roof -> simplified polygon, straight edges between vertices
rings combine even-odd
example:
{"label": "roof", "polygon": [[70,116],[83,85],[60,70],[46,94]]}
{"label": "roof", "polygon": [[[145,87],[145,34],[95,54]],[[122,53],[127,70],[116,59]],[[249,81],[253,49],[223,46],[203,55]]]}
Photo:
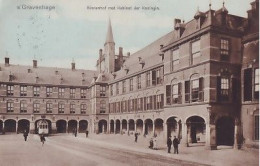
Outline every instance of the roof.
{"label": "roof", "polygon": [[98,72],[89,70],[77,69],[73,70],[68,68],[43,67],[40,67],[34,68],[30,66],[25,66],[15,65],[9,64],[11,65],[7,66],[4,64],[0,64],[1,69],[0,72],[0,82],[10,82],[9,79],[9,75],[12,75],[13,79],[11,82],[15,83],[36,84],[40,84],[38,85],[45,84],[56,85],[77,86],[86,86],[90,85],[90,83],[93,77]]}

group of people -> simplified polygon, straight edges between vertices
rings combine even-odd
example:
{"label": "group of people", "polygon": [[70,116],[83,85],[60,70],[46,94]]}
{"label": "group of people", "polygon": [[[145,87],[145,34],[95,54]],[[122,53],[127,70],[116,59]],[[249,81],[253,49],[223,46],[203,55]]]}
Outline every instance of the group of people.
{"label": "group of people", "polygon": [[149,147],[151,149],[158,150],[157,143],[157,136],[156,135],[150,139],[149,144],[150,144]]}
{"label": "group of people", "polygon": [[[46,142],[45,137],[42,133],[40,136],[40,140],[42,143],[42,145],[43,147],[45,140]],[[27,141],[28,133],[27,129],[26,131],[25,129],[23,133],[24,139],[26,141]]]}
{"label": "group of people", "polygon": [[169,136],[167,140],[168,153],[171,153],[171,147],[173,144],[174,150],[174,154],[178,154],[179,153],[178,150],[178,144],[180,143],[178,137],[177,139],[175,135],[173,140],[171,140],[171,136]]}

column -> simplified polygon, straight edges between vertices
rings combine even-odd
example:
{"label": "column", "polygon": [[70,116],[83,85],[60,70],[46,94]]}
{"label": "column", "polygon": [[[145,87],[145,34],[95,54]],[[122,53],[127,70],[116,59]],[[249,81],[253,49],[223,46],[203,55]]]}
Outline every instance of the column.
{"label": "column", "polygon": [[129,122],[127,122],[127,135],[129,135]]}
{"label": "column", "polygon": [[5,133],[5,124],[3,120],[3,131],[2,129],[3,133],[4,135]]}
{"label": "column", "polygon": [[111,126],[110,120],[108,123],[108,132],[106,133],[110,134]]}
{"label": "column", "polygon": [[164,122],[163,125],[163,139],[165,143],[167,140],[167,123]]}
{"label": "column", "polygon": [[36,133],[35,132],[35,125],[33,121],[31,122],[30,123],[30,131],[28,131],[32,134]]}
{"label": "column", "polygon": [[206,144],[205,148],[208,149],[213,150],[217,149],[216,140],[216,128],[215,124],[206,123]]}
{"label": "column", "polygon": [[152,136],[155,136],[155,121],[153,121],[153,127]]}
{"label": "column", "polygon": [[105,126],[106,125],[102,124],[102,133],[105,133]]}
{"label": "column", "polygon": [[116,134],[116,122],[114,122],[114,134]]}
{"label": "column", "polygon": [[238,141],[237,143],[238,137],[238,126],[239,124],[237,119],[235,119],[235,123],[234,132],[234,143],[233,147],[234,149],[238,149]]}
{"label": "column", "polygon": [[177,118],[176,120],[176,124],[175,127],[176,125],[175,130],[176,128],[175,132],[176,130],[176,134],[177,135],[173,135],[173,139],[174,137],[175,136],[179,139],[179,124]]}
{"label": "column", "polygon": [[52,129],[51,133],[53,134],[56,134],[57,132],[56,122],[52,122],[51,125],[51,131]]}
{"label": "column", "polygon": [[122,134],[122,128],[123,124],[121,120],[120,122],[120,134]]}
{"label": "column", "polygon": [[134,128],[135,126],[134,131],[137,132],[137,122],[134,122]]}
{"label": "column", "polygon": [[68,126],[68,120],[66,123],[66,132],[69,133]]}
{"label": "column", "polygon": [[143,136],[145,136],[145,121],[143,124]]}
{"label": "column", "polygon": [[16,132],[18,135],[18,121],[16,121]]}
{"label": "column", "polygon": [[180,143],[182,144],[180,145],[187,146],[188,146],[188,138],[187,131],[187,127],[186,123],[181,123],[183,124],[182,127],[183,125],[182,132],[182,138]]}
{"label": "column", "polygon": [[77,128],[76,126],[77,130],[77,133],[79,133],[79,121],[77,121]]}

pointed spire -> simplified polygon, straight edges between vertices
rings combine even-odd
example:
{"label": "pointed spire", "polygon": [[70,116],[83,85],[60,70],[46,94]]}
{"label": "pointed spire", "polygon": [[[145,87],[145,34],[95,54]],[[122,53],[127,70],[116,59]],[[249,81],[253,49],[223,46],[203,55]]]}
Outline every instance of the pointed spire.
{"label": "pointed spire", "polygon": [[222,11],[224,13],[228,13],[228,11],[225,7],[225,0],[223,0],[223,4]]}
{"label": "pointed spire", "polygon": [[211,0],[209,0],[209,10],[211,10],[212,3]]}
{"label": "pointed spire", "polygon": [[109,19],[108,29],[107,33],[106,42],[104,43],[114,43],[113,35],[111,23],[110,17]]}

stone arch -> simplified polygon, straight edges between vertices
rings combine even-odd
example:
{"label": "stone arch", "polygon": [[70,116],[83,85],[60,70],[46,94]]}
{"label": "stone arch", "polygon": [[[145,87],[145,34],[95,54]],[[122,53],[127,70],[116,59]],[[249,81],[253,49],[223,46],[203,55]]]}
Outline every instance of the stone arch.
{"label": "stone arch", "polygon": [[30,121],[26,119],[20,119],[18,122],[17,134],[18,133],[28,132],[27,133],[30,131]]}
{"label": "stone arch", "polygon": [[200,75],[199,73],[194,73],[190,75],[190,80],[197,79],[201,76]]}
{"label": "stone arch", "polygon": [[107,121],[103,119],[101,119],[98,123],[98,133],[106,133],[107,131]]}
{"label": "stone arch", "polygon": [[0,120],[0,133],[4,134],[2,133],[4,133],[3,130],[3,122],[4,121]]}
{"label": "stone arch", "polygon": [[115,123],[113,119],[111,119],[110,122],[110,133],[115,133],[114,127],[114,123]]}
{"label": "stone arch", "polygon": [[133,119],[129,119],[128,122],[129,128],[129,132],[130,134],[134,132],[135,130],[135,123]]}
{"label": "stone arch", "polygon": [[136,122],[136,130],[139,134],[140,133],[144,134],[143,131],[144,124],[142,119],[137,119]]}
{"label": "stone arch", "polygon": [[67,129],[67,124],[66,120],[62,119],[56,121],[57,133],[66,133]]}
{"label": "stone arch", "polygon": [[167,137],[171,136],[175,136],[179,138],[180,138],[180,133],[181,133],[179,129],[180,129],[179,126],[178,120],[177,117],[173,116],[169,117],[168,117],[166,121],[167,129]]}
{"label": "stone arch", "polygon": [[16,132],[16,120],[12,119],[8,119],[4,121],[4,125],[5,127],[4,128],[5,132]]}
{"label": "stone arch", "polygon": [[155,135],[159,136],[162,135],[163,135],[163,121],[164,123],[163,119],[159,118],[157,118],[157,120],[156,118],[154,122],[155,128]]}
{"label": "stone arch", "polygon": [[38,122],[42,120],[46,120],[48,123],[48,131],[50,135],[52,132],[52,125],[51,120],[50,120],[46,118],[42,119],[43,118],[35,120],[35,124],[34,122],[35,127],[35,131],[34,131],[37,135],[38,133],[38,126],[39,128],[38,123]]}
{"label": "stone arch", "polygon": [[70,133],[76,133],[74,132],[78,130],[77,127],[78,123],[77,120],[71,119],[73,120],[69,120],[68,123],[68,127],[67,132]]}
{"label": "stone arch", "polygon": [[153,135],[152,131],[153,133],[153,123],[152,119],[146,119],[145,122],[145,133],[143,134],[148,135]]}
{"label": "stone arch", "polygon": [[121,124],[119,119],[117,119],[116,122],[116,128],[115,133],[117,133],[115,134],[120,133],[120,126]]}
{"label": "stone arch", "polygon": [[77,132],[81,133],[85,133],[88,129],[88,121],[86,120],[80,120],[79,123],[79,131]]}
{"label": "stone arch", "polygon": [[202,116],[191,116],[186,120],[188,137],[188,143],[205,143],[206,141],[206,127],[204,118],[200,117]]}
{"label": "stone arch", "polygon": [[233,146],[234,142],[234,129],[235,123],[234,118],[233,118],[229,116],[221,116],[223,117],[219,117],[216,121],[216,141],[217,145],[226,145]]}
{"label": "stone arch", "polygon": [[124,119],[122,121],[122,131],[120,132],[126,133],[127,131],[127,124],[128,126],[127,121],[128,120]]}

